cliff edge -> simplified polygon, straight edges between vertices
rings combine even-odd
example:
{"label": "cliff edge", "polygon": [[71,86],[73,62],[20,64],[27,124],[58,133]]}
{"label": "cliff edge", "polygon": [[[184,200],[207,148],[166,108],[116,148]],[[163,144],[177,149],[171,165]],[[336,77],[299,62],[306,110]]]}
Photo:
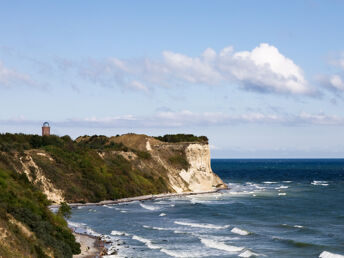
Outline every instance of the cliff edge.
{"label": "cliff edge", "polygon": [[187,135],[172,135],[161,137],[151,137],[146,135],[132,134],[111,137],[101,136],[82,136],[74,140],[67,136],[60,137],[56,136],[18,135],[7,134],[0,137],[0,151],[3,163],[17,173],[26,177],[28,181],[43,192],[52,203],[71,202],[96,202],[150,194],[171,193],[196,192],[210,191],[227,187],[222,181],[211,169],[209,147],[206,137],[199,137]]}

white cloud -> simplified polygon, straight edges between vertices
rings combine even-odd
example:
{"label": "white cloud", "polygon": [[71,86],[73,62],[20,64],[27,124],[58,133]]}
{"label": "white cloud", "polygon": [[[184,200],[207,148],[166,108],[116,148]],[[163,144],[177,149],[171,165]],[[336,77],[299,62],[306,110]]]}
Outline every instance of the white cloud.
{"label": "white cloud", "polygon": [[[73,118],[62,121],[51,121],[56,127],[87,128],[169,128],[180,128],[180,129],[200,127],[211,127],[232,126],[246,124],[260,124],[269,125],[273,124],[287,126],[306,126],[310,125],[325,126],[344,126],[344,117],[340,116],[323,114],[313,114],[304,112],[299,114],[276,114],[254,113],[248,113],[233,115],[229,115],[221,112],[217,113],[211,112],[197,113],[185,110],[184,111],[174,112],[171,111],[161,112],[148,116],[127,115],[112,117],[105,117]],[[20,118],[4,120],[0,121],[4,125],[39,125],[40,121],[33,121],[20,117]]]}
{"label": "white cloud", "polygon": [[276,47],[266,44],[262,44],[251,51],[236,52],[231,57],[227,55],[221,63],[223,69],[233,76],[247,88],[267,92],[284,93],[299,94],[308,94],[312,93],[312,90],[304,77],[302,70],[291,60],[281,54]]}
{"label": "white cloud", "polygon": [[1,61],[0,62],[0,87],[10,88],[12,87],[25,85],[23,86],[38,86],[38,84],[32,80],[30,76],[26,74],[20,73],[16,71],[7,68],[3,65]]}
{"label": "white cloud", "polygon": [[234,84],[241,85],[243,89],[267,93],[302,95],[311,95],[315,93],[314,89],[309,85],[303,74],[303,70],[290,59],[281,54],[277,48],[268,44],[264,43],[250,51],[235,52],[232,46],[225,47],[218,54],[215,50],[208,48],[197,57],[192,57],[182,54],[169,51],[162,51],[162,59],[136,59],[128,60],[116,58],[111,58],[105,61],[91,61],[88,66],[82,65],[79,73],[93,82],[108,86],[112,86],[116,85],[134,89],[147,91],[152,88],[161,86],[165,87],[184,86],[190,84],[199,84],[211,86],[218,85],[225,85],[230,86]]}
{"label": "white cloud", "polygon": [[344,92],[344,52],[340,52],[342,53],[336,53],[338,54],[330,59],[329,60],[329,65],[337,68],[337,72],[335,74],[319,75],[317,77],[318,82],[323,86],[329,90],[336,93],[340,93],[339,94]]}

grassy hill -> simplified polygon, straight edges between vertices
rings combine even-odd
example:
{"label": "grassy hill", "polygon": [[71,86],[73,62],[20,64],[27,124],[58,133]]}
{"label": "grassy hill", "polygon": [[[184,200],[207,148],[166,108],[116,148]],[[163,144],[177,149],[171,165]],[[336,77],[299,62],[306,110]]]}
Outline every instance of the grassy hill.
{"label": "grassy hill", "polygon": [[[178,171],[189,167],[185,152],[188,143],[182,144],[183,141],[192,142],[207,143],[207,138],[190,135],[168,135],[154,138],[143,135],[129,134],[115,137],[97,136],[83,136],[73,140],[68,136],[45,136],[18,134],[0,134],[0,257],[71,257],[73,253],[78,253],[80,249],[67,225],[65,219],[59,214],[53,214],[47,207],[52,203],[47,198],[56,202],[95,202],[112,199],[150,194],[154,194],[174,191],[169,183],[169,173],[174,170],[178,177]],[[179,183],[187,185],[181,178]],[[151,151],[150,143],[154,145]]]}

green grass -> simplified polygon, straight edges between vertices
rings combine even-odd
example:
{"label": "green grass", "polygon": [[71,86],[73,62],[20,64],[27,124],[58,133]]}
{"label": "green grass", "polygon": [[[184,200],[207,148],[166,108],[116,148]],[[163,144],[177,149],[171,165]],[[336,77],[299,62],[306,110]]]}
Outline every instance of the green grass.
{"label": "green grass", "polygon": [[[46,257],[46,250],[52,251],[55,257],[69,257],[80,252],[80,245],[74,241],[75,239],[62,216],[53,214],[47,207],[50,203],[42,192],[33,186],[23,174],[19,174],[10,170],[2,163],[0,163],[0,218],[1,222],[11,234],[10,234],[12,242],[17,244],[12,249],[0,246],[4,253],[7,257],[16,256],[17,252],[33,257]],[[34,238],[25,236],[16,226],[9,222],[11,216],[28,227],[30,231],[34,233]]]}

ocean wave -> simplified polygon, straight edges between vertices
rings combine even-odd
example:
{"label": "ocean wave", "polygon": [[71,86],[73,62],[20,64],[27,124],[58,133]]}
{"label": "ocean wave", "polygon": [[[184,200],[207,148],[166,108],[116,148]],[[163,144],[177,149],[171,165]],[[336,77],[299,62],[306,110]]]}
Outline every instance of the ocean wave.
{"label": "ocean wave", "polygon": [[321,245],[305,242],[295,240],[291,239],[288,239],[277,237],[276,236],[271,238],[274,240],[275,240],[294,246],[300,248],[306,247],[310,247],[314,246],[321,247]]}
{"label": "ocean wave", "polygon": [[114,209],[115,207],[114,206],[104,205],[103,206],[103,207],[110,208],[110,209]]}
{"label": "ocean wave", "polygon": [[241,257],[249,257],[256,256],[260,256],[260,255],[249,250],[245,250],[245,251],[239,254],[238,256]]}
{"label": "ocean wave", "polygon": [[286,193],[278,193],[279,196],[286,196],[288,194]]}
{"label": "ocean wave", "polygon": [[294,225],[282,224],[282,226],[292,228],[304,228],[304,226],[300,225]]}
{"label": "ocean wave", "polygon": [[231,232],[237,234],[245,236],[243,235],[248,235],[251,233],[245,230],[239,229],[241,228],[234,227],[231,231]]}
{"label": "ocean wave", "polygon": [[70,221],[67,221],[70,228],[71,228],[77,233],[81,234],[85,234],[93,236],[100,236],[102,235],[98,233],[93,230],[85,224],[83,223],[78,223]]}
{"label": "ocean wave", "polygon": [[166,214],[164,213],[160,213],[159,216],[161,217],[162,216],[166,216]]}
{"label": "ocean wave", "polygon": [[318,256],[321,258],[344,258],[344,255],[336,254],[326,251],[324,251]]}
{"label": "ocean wave", "polygon": [[183,258],[196,257],[204,257],[209,255],[202,253],[204,252],[187,251],[183,251],[177,250],[179,251],[174,250],[170,250],[163,248],[160,251],[170,256],[175,257]]}
{"label": "ocean wave", "polygon": [[294,181],[281,181],[284,183],[292,183]]}
{"label": "ocean wave", "polygon": [[152,226],[143,225],[144,228],[157,230],[162,231],[167,231],[172,230],[174,229],[164,228]]}
{"label": "ocean wave", "polygon": [[129,236],[129,234],[125,232],[113,230],[111,231],[111,235],[122,236]]}
{"label": "ocean wave", "polygon": [[275,188],[276,190],[281,189],[286,189],[290,187],[288,186],[281,185],[281,186]]}
{"label": "ocean wave", "polygon": [[304,226],[299,225],[295,225],[292,227],[299,228],[304,228]]}
{"label": "ocean wave", "polygon": [[145,209],[153,211],[155,210],[159,210],[160,208],[160,207],[149,205],[144,204],[140,203],[140,206]]}
{"label": "ocean wave", "polygon": [[221,226],[212,224],[204,224],[194,223],[179,221],[174,221],[175,224],[186,226],[202,228],[213,229],[224,229],[229,227],[230,225]]}
{"label": "ocean wave", "polygon": [[161,247],[157,245],[153,244],[152,245],[152,241],[148,239],[135,235],[131,238],[133,239],[143,243],[149,248],[152,249],[161,249]]}
{"label": "ocean wave", "polygon": [[279,182],[270,181],[266,181],[262,183],[267,184],[275,184]]}
{"label": "ocean wave", "polygon": [[244,248],[245,247],[240,247],[224,244],[226,243],[219,242],[209,239],[201,239],[201,242],[206,246],[212,248],[229,252],[239,252],[243,250]]}
{"label": "ocean wave", "polygon": [[321,181],[313,180],[315,181],[311,182],[312,185],[316,185],[327,186],[329,185],[327,181]]}
{"label": "ocean wave", "polygon": [[127,213],[127,211],[125,210],[120,210],[121,213]]}

